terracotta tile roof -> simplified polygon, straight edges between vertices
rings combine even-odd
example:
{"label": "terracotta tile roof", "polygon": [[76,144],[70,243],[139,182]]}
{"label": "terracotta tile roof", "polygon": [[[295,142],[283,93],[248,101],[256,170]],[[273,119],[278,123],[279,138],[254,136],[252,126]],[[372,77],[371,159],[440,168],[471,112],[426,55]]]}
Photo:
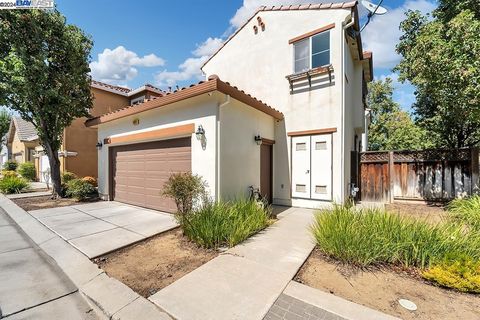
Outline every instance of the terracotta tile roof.
{"label": "terracotta tile roof", "polygon": [[131,90],[131,89],[119,86],[112,85],[92,79],[91,82],[96,85],[102,87],[112,90],[117,91],[124,93],[128,93],[133,90]]}
{"label": "terracotta tile roof", "polygon": [[351,1],[349,2],[328,3],[314,4],[292,5],[270,6],[262,6],[240,27],[219,47],[216,52],[212,54],[202,66],[201,70],[223,47],[245,27],[259,12],[272,11],[302,10],[315,10],[338,9],[353,9],[357,7],[359,1]]}
{"label": "terracotta tile roof", "polygon": [[229,95],[233,98],[269,115],[279,120],[283,119],[283,114],[279,111],[271,107],[262,101],[255,98],[234,86],[220,80],[218,76],[212,75],[207,81],[203,81],[171,92],[166,92],[164,96],[147,99],[142,103],[120,109],[94,118],[88,119],[85,123],[87,127],[98,125],[128,116],[169,105],[173,103],[198,96],[209,92],[218,91]]}
{"label": "terracotta tile roof", "polygon": [[334,9],[346,9],[355,7],[357,5],[357,1],[352,1],[348,2],[328,3],[313,4],[293,5],[268,6],[261,6],[255,14],[261,11],[269,11],[302,10],[311,10]]}

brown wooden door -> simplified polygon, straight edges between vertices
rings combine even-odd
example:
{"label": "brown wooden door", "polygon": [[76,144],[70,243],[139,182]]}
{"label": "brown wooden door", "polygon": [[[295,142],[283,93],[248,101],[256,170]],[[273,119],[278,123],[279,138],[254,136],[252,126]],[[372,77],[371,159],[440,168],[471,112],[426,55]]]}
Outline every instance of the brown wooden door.
{"label": "brown wooden door", "polygon": [[171,173],[191,171],[191,138],[185,138],[143,143],[114,147],[111,150],[111,195],[113,200],[167,212],[175,212],[176,207],[173,201],[161,195],[162,187],[169,177]]}
{"label": "brown wooden door", "polygon": [[273,194],[272,189],[272,184],[273,167],[272,163],[273,157],[273,146],[269,144],[262,144],[260,148],[261,155],[260,178],[260,191],[261,195],[267,199],[268,203],[272,203]]}

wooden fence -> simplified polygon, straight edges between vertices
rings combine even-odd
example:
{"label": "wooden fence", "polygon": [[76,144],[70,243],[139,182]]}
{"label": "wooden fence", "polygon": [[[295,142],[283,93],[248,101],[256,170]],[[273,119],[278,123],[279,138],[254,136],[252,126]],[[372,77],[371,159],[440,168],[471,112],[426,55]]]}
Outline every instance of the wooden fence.
{"label": "wooden fence", "polygon": [[398,200],[412,200],[445,201],[458,197],[468,196],[478,191],[479,181],[479,153],[477,148],[469,149],[441,150],[366,152],[361,154],[360,161],[361,182],[360,187],[360,197],[362,201],[391,202]]}

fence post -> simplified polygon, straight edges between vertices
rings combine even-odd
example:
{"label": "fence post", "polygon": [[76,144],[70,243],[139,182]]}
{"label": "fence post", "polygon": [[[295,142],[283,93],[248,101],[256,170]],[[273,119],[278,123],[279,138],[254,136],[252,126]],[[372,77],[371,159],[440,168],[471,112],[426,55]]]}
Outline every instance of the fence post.
{"label": "fence post", "polygon": [[393,203],[394,201],[394,177],[395,173],[394,166],[394,155],[393,151],[389,151],[388,167],[389,179],[388,187],[389,189],[389,203]]}
{"label": "fence post", "polygon": [[473,147],[472,149],[471,147],[471,195],[473,195],[479,192],[479,169],[480,171],[479,162],[479,150],[477,147]]}

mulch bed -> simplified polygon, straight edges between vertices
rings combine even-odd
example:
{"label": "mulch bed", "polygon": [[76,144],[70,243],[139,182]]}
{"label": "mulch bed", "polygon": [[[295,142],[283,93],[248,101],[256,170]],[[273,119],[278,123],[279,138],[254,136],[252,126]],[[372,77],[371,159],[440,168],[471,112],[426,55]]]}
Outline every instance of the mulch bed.
{"label": "mulch bed", "polygon": [[[480,319],[480,295],[462,293],[436,286],[422,279],[418,271],[414,269],[395,268],[391,267],[362,269],[340,263],[323,255],[317,247],[304,264],[294,279],[296,281],[354,302],[406,320],[429,319]],[[404,298],[412,301],[418,305],[418,311],[408,311],[399,305],[398,300]]]}
{"label": "mulch bed", "polygon": [[51,208],[62,207],[73,205],[99,201],[99,198],[93,198],[86,201],[81,202],[77,200],[69,198],[64,198],[54,199],[50,196],[36,196],[34,197],[23,198],[15,199],[11,199],[13,202],[26,211],[30,211],[34,210]]}
{"label": "mulch bed", "polygon": [[94,260],[108,275],[113,277],[122,282],[144,297],[148,297],[204,264],[214,258],[219,254],[217,251],[204,249],[191,242],[183,235],[181,230],[177,228],[128,247],[95,259]]}

